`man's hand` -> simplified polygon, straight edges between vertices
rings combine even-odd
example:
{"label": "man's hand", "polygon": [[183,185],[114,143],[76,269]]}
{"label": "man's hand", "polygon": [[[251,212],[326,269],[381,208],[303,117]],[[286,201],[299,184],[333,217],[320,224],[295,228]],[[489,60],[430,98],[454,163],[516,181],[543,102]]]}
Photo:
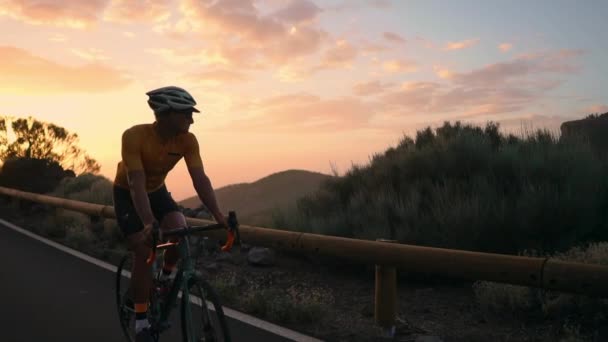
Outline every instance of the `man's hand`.
{"label": "man's hand", "polygon": [[214,215],[216,222],[223,225],[225,229],[230,229],[230,228],[225,216],[220,212],[215,215]]}
{"label": "man's hand", "polygon": [[162,239],[162,231],[156,221],[153,222],[148,224],[145,224],[144,227],[142,237],[143,243],[144,243],[149,247],[153,247],[153,240],[154,228],[156,225],[158,232],[157,239],[157,243],[158,243],[163,240]]}

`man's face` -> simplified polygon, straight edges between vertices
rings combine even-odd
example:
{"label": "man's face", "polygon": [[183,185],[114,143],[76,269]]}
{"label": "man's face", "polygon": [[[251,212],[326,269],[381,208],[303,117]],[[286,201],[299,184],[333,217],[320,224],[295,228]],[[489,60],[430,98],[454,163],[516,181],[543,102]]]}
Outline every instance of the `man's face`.
{"label": "man's face", "polygon": [[169,118],[172,125],[175,130],[180,133],[184,133],[188,132],[190,126],[193,122],[193,111],[176,111],[169,114]]}

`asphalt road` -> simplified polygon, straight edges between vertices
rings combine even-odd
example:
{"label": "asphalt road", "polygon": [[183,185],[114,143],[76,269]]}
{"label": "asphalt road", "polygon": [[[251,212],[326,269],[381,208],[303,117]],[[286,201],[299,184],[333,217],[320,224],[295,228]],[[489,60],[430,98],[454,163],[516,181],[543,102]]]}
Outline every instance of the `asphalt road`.
{"label": "asphalt road", "polygon": [[[84,341],[91,342],[126,341],[122,333],[117,316],[114,288],[115,273],[83,260],[8,228],[0,222],[0,342],[52,341]],[[293,341],[234,319],[228,319],[233,341],[263,341],[268,342]],[[172,328],[161,336],[161,341],[181,341],[178,309],[173,311],[172,320]]]}

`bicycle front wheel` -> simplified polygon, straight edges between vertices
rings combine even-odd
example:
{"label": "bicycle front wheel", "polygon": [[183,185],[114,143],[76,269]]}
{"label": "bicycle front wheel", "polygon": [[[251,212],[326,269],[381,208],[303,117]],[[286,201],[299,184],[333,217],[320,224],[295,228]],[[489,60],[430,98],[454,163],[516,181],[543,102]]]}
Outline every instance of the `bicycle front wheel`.
{"label": "bicycle front wheel", "polygon": [[217,295],[211,286],[204,280],[198,279],[190,282],[189,288],[190,298],[186,296],[182,295],[181,306],[181,316],[182,336],[184,342],[199,342],[203,341],[224,342],[230,341],[230,336],[222,306]]}
{"label": "bicycle front wheel", "polygon": [[135,340],[134,332],[135,328],[135,316],[134,305],[131,297],[128,292],[128,284],[130,281],[125,281],[122,276],[122,271],[126,270],[130,271],[132,267],[132,258],[131,254],[127,254],[123,258],[118,266],[115,279],[116,301],[118,312],[118,316],[122,330],[128,342],[134,342]]}

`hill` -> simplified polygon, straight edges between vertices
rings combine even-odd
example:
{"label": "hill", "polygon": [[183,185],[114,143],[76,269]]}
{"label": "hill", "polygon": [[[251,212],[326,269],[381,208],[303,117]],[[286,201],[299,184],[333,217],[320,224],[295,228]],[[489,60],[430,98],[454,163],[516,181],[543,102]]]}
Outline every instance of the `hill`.
{"label": "hill", "polygon": [[[271,223],[272,213],[275,208],[284,209],[295,205],[298,198],[315,192],[323,181],[333,177],[321,173],[299,170],[288,170],[269,175],[252,183],[242,183],[225,186],[215,190],[216,198],[221,209],[226,215],[229,210],[235,210],[239,217],[240,222],[251,225],[266,226]],[[178,203],[185,207],[194,208],[199,207],[201,203],[197,196],[193,196]]]}

